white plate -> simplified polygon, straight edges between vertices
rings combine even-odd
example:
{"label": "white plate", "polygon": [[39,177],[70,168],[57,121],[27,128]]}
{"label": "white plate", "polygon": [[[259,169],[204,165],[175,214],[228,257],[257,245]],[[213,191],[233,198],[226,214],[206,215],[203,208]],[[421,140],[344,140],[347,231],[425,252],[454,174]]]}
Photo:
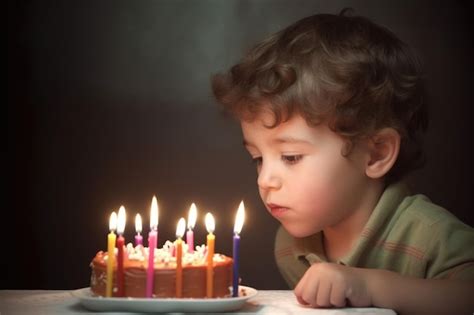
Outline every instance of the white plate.
{"label": "white plate", "polygon": [[73,291],[73,295],[79,298],[81,304],[87,309],[95,311],[116,311],[139,312],[220,312],[231,311],[239,309],[245,304],[246,300],[257,295],[257,290],[253,288],[244,286],[239,286],[239,292],[245,291],[246,296],[207,299],[201,298],[134,298],[107,298],[98,296],[94,296],[89,287]]}

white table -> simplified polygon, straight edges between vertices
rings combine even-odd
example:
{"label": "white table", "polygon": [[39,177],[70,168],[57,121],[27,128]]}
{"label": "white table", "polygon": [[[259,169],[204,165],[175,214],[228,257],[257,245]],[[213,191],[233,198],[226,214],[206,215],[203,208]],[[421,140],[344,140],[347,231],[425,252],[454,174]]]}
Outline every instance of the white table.
{"label": "white table", "polygon": [[[68,291],[60,290],[56,291],[48,290],[0,290],[0,315],[11,315],[20,314],[24,315],[33,314],[95,314],[84,308],[79,302],[78,298],[73,295],[73,291]],[[292,291],[288,290],[264,290],[258,292],[258,295],[248,300],[244,307],[238,311],[227,314],[239,314],[243,315],[254,314],[267,314],[271,315],[286,314],[331,314],[335,315],[350,314],[392,315],[397,314],[393,310],[374,308],[354,308],[332,309],[313,309],[300,306],[297,302]],[[111,312],[99,314],[116,314]],[[170,314],[184,314],[182,313],[167,313]],[[133,314],[131,313],[119,313],[122,314]]]}

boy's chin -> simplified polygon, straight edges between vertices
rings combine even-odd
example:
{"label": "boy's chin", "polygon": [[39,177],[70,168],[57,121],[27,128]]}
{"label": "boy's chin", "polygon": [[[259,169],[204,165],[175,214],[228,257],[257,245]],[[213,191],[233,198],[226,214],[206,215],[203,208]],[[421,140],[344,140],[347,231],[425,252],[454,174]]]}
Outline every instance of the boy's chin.
{"label": "boy's chin", "polygon": [[285,224],[284,222],[281,222],[284,228],[292,237],[297,238],[303,238],[314,235],[315,234],[319,232],[320,231],[306,230],[302,230],[301,227],[289,224]]}

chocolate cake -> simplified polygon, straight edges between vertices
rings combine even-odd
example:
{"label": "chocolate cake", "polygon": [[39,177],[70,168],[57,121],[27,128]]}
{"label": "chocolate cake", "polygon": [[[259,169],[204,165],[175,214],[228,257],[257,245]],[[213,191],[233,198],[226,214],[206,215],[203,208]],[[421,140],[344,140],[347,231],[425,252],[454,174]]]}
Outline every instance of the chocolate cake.
{"label": "chocolate cake", "polygon": [[[206,277],[207,267],[205,246],[198,246],[193,253],[188,253],[186,244],[184,245],[182,262],[183,270],[183,283],[182,298],[206,298]],[[125,248],[124,263],[124,291],[126,297],[145,297],[148,260],[148,248],[139,245],[135,247],[130,243]],[[154,261],[154,279],[153,298],[175,297],[176,291],[176,258],[173,254],[173,243],[167,241],[163,247],[155,250]],[[232,258],[216,253],[213,257],[214,278],[213,285],[213,297],[220,297],[231,296],[230,288],[232,284],[232,268],[233,262]],[[92,269],[91,280],[91,291],[98,296],[105,296],[107,277],[107,262],[108,256],[107,252],[99,251],[90,264]],[[117,262],[115,259],[113,282],[113,296],[117,296]]]}

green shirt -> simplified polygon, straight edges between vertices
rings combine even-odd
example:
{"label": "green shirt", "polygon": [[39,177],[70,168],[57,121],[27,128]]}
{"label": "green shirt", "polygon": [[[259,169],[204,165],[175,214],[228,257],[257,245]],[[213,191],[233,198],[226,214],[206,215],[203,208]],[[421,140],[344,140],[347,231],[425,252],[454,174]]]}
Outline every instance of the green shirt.
{"label": "green shirt", "polygon": [[[474,280],[474,229],[463,223],[446,210],[434,204],[425,195],[418,195],[410,196],[406,187],[403,183],[397,183],[387,187],[356,242],[348,254],[336,263],[354,267],[392,270],[403,275],[421,278],[438,278],[467,279]],[[289,286],[293,288],[311,264],[328,261],[324,253],[322,231],[306,238],[293,238],[281,226],[276,234],[275,251],[275,257],[279,270]]]}

